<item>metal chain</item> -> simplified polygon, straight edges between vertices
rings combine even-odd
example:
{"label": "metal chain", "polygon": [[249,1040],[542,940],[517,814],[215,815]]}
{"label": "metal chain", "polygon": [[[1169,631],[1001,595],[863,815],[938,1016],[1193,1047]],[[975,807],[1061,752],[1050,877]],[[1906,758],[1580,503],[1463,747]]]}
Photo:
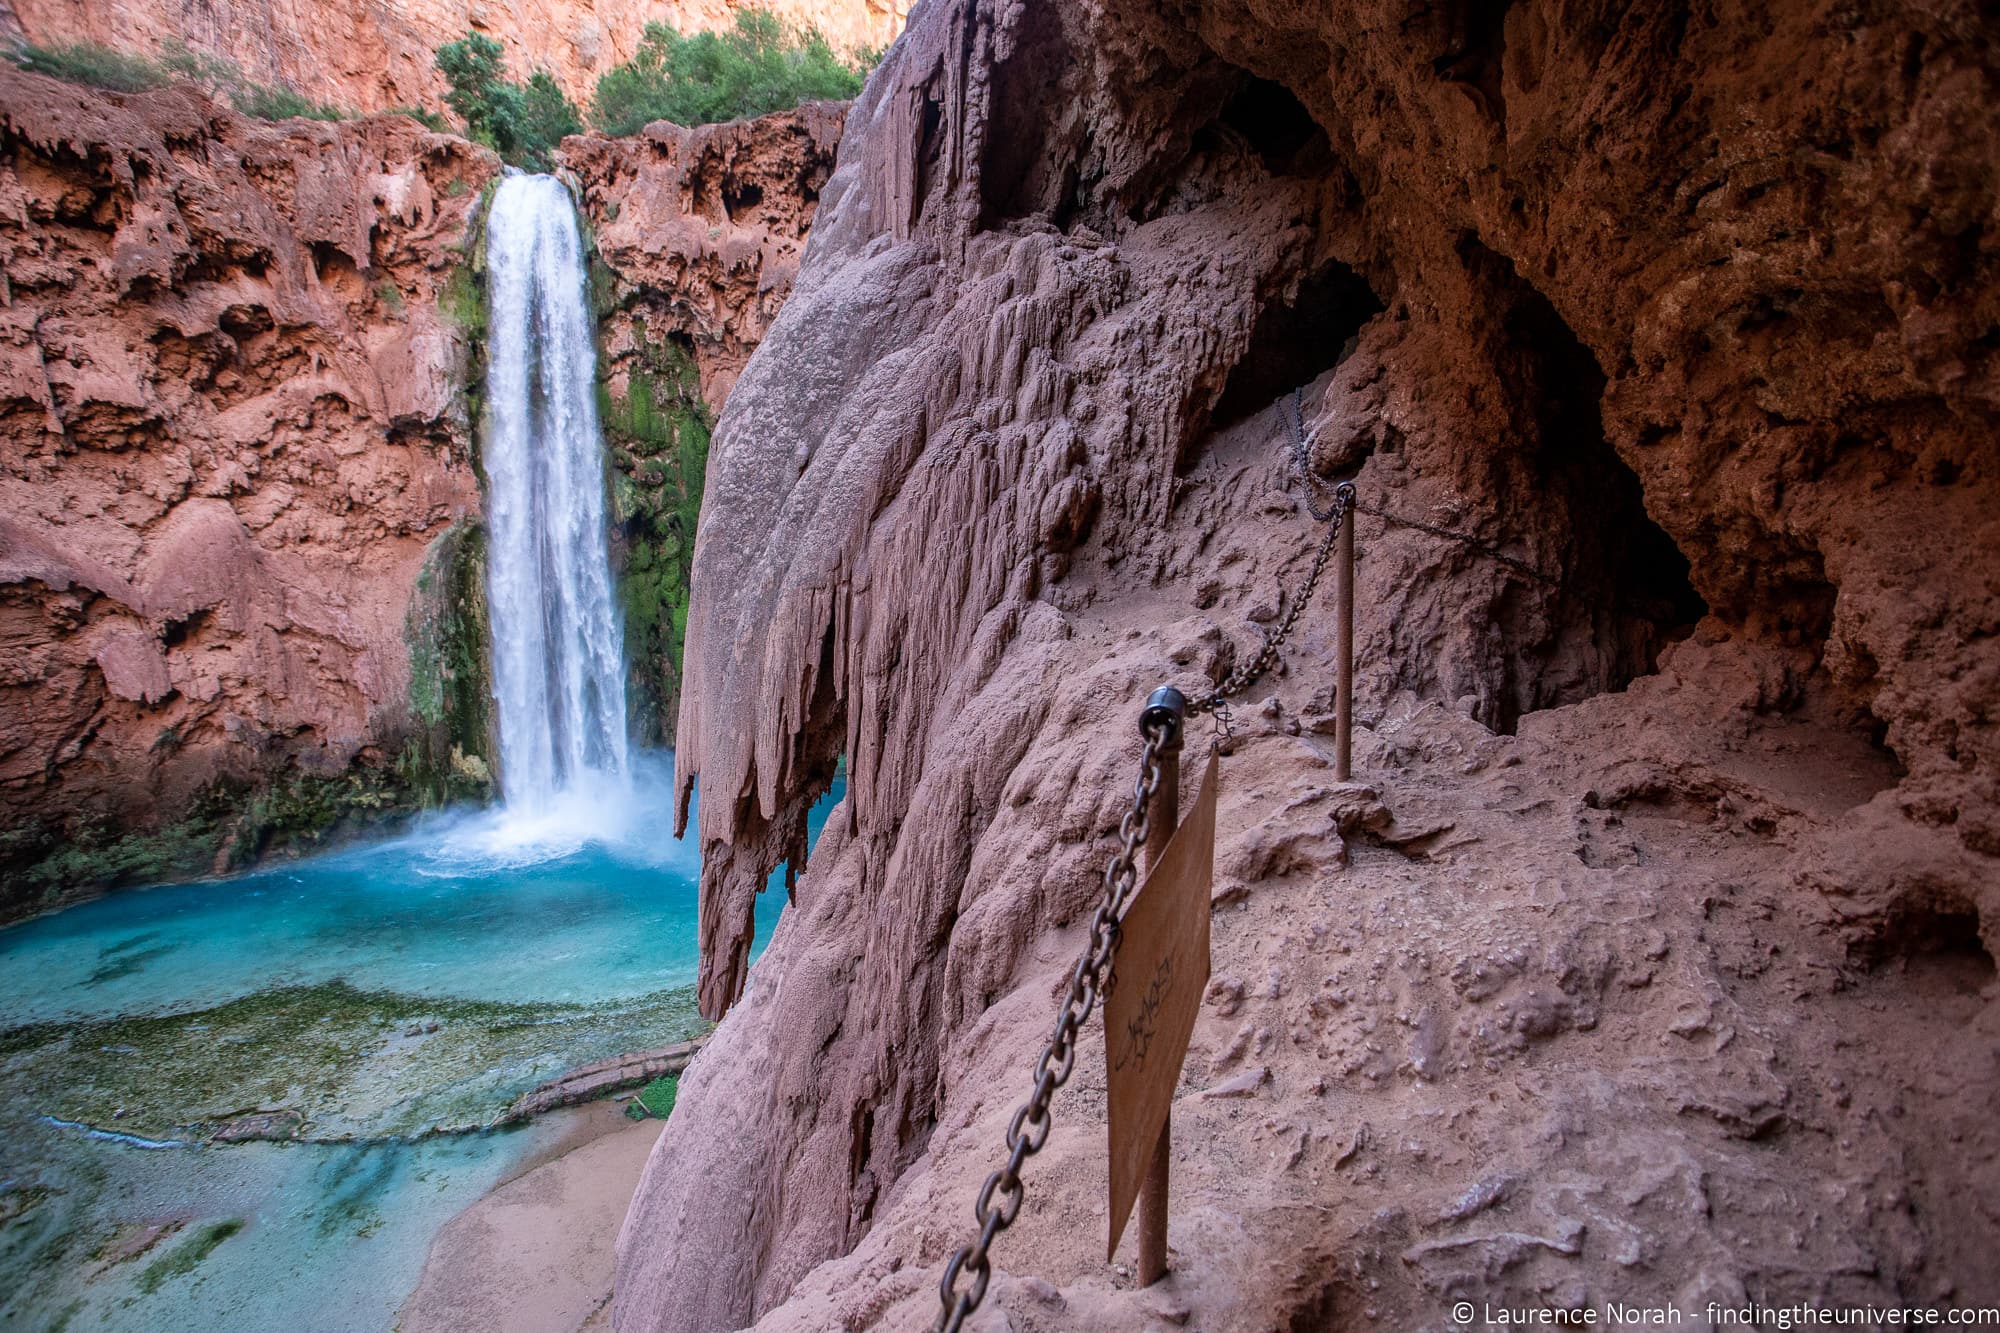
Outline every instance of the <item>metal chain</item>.
{"label": "metal chain", "polygon": [[[1111,969],[1120,938],[1120,920],[1137,887],[1137,854],[1149,834],[1149,807],[1160,778],[1159,755],[1168,742],[1173,726],[1147,727],[1132,806],[1119,825],[1122,844],[1106,869],[1103,897],[1090,923],[1088,944],[1078,961],[1050,1038],[1035,1067],[1033,1090],[1014,1114],[1005,1138],[1009,1154],[1005,1164],[986,1179],[975,1204],[978,1235],[953,1255],[939,1284],[941,1308],[933,1333],[955,1333],[984,1299],[990,1277],[989,1250],[996,1236],[1014,1222],[1026,1194],[1019,1172],[1027,1159],[1042,1148],[1052,1127],[1049,1103],[1074,1070],[1076,1034],[1109,988]],[[960,1278],[969,1278],[970,1287],[960,1290]]]}
{"label": "metal chain", "polygon": [[1236,667],[1210,694],[1189,702],[1189,714],[1214,713],[1225,749],[1234,737],[1233,720],[1228,700],[1259,680],[1277,659],[1277,655],[1317,587],[1345,520],[1355,507],[1355,486],[1347,481],[1332,487],[1333,503],[1323,512],[1315,501],[1315,488],[1327,485],[1312,470],[1300,419],[1300,396],[1296,389],[1287,402],[1293,439],[1292,458],[1304,484],[1307,508],[1316,520],[1329,524],[1308,574],[1294,596],[1287,600],[1285,612],[1276,630],[1267,634],[1258,654],[1247,663]]}
{"label": "metal chain", "polygon": [[[1015,1221],[1025,1199],[1025,1186],[1019,1173],[1028,1158],[1042,1149],[1052,1128],[1051,1101],[1075,1068],[1075,1036],[1114,982],[1113,964],[1120,937],[1120,921],[1138,885],[1137,856],[1149,833],[1149,806],[1160,777],[1159,755],[1173,736],[1174,725],[1143,726],[1144,744],[1132,806],[1120,822],[1121,845],[1106,869],[1103,898],[1091,920],[1088,943],[1077,964],[1050,1037],[1035,1067],[1032,1092],[1014,1113],[1006,1136],[1007,1160],[981,1187],[974,1210],[979,1229],[974,1239],[954,1252],[939,1283],[940,1309],[933,1333],[959,1333],[965,1319],[983,1302],[991,1276],[989,1252],[995,1238]],[[1226,740],[1233,736],[1228,699],[1255,683],[1272,665],[1320,581],[1344,521],[1354,508],[1356,490],[1350,482],[1334,486],[1331,507],[1321,511],[1314,490],[1326,484],[1312,472],[1300,419],[1300,399],[1296,390],[1289,401],[1294,462],[1305,484],[1307,508],[1316,520],[1329,524],[1308,575],[1254,659],[1235,668],[1210,694],[1187,703],[1188,714],[1214,713]]]}
{"label": "metal chain", "polygon": [[[1317,521],[1325,522],[1334,519],[1339,501],[1339,487],[1333,487],[1314,472],[1310,464],[1308,443],[1302,424],[1302,391],[1295,388],[1291,396],[1285,402],[1290,411],[1287,420],[1291,430],[1294,463],[1305,485],[1307,509]],[[1323,511],[1316,500],[1317,493],[1324,489],[1332,489],[1335,497],[1331,506]]]}

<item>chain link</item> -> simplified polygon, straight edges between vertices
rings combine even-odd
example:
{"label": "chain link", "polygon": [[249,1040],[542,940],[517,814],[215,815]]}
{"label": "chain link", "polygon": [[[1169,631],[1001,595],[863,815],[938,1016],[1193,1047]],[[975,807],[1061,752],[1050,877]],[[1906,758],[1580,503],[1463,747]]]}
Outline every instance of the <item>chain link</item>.
{"label": "chain link", "polygon": [[1300,415],[1301,397],[1297,390],[1285,401],[1289,409],[1288,422],[1291,428],[1293,461],[1304,486],[1307,509],[1316,520],[1329,524],[1308,574],[1294,596],[1287,600],[1284,614],[1275,630],[1266,634],[1259,652],[1247,663],[1236,666],[1210,694],[1190,701],[1189,714],[1212,713],[1216,718],[1225,752],[1234,738],[1233,720],[1228,701],[1259,680],[1272,666],[1321,579],[1343,525],[1355,507],[1355,486],[1349,481],[1332,486],[1332,502],[1322,511],[1315,497],[1318,490],[1328,486],[1312,469]]}
{"label": "chain link", "polygon": [[[1308,444],[1302,421],[1302,390],[1294,389],[1293,393],[1284,401],[1288,409],[1287,420],[1292,438],[1292,452],[1294,464],[1304,483],[1307,508],[1315,520],[1325,522],[1335,518],[1340,501],[1339,488],[1321,478],[1311,467]],[[1331,490],[1334,498],[1327,508],[1321,509],[1316,495],[1325,490]]]}
{"label": "chain link", "polygon": [[[1150,802],[1160,779],[1159,756],[1172,736],[1173,725],[1147,726],[1132,806],[1120,822],[1121,845],[1106,869],[1103,897],[1091,920],[1087,946],[1078,961],[1049,1040],[1036,1064],[1031,1095],[1015,1111],[1006,1134],[1007,1162],[987,1177],[975,1204],[976,1237],[953,1254],[939,1283],[940,1309],[933,1333],[958,1333],[967,1317],[983,1302],[991,1276],[990,1249],[996,1237],[1016,1220],[1026,1196],[1020,1169],[1045,1143],[1052,1128],[1051,1101],[1075,1068],[1077,1032],[1115,983],[1114,960],[1120,937],[1120,921],[1138,885],[1137,856],[1149,833]],[[1333,486],[1331,506],[1321,510],[1315,492],[1327,484],[1313,473],[1300,420],[1300,398],[1296,391],[1289,400],[1294,462],[1305,485],[1307,508],[1316,520],[1329,524],[1307,577],[1255,658],[1235,668],[1210,694],[1187,703],[1188,714],[1214,713],[1226,744],[1233,736],[1228,700],[1256,682],[1271,667],[1320,581],[1344,522],[1354,509],[1355,489],[1351,482]]]}
{"label": "chain link", "polygon": [[[1147,728],[1132,805],[1119,824],[1121,845],[1106,869],[1103,897],[1091,920],[1087,947],[1080,956],[1049,1040],[1035,1066],[1032,1092],[1012,1117],[1006,1138],[1009,1154],[1005,1164],[986,1179],[974,1207],[979,1229],[975,1239],[955,1252],[939,1282],[941,1308],[933,1333],[955,1333],[983,1300],[990,1278],[989,1250],[995,1238],[1016,1220],[1026,1192],[1020,1173],[1026,1159],[1042,1149],[1053,1126],[1049,1104],[1075,1068],[1077,1033],[1109,989],[1124,912],[1138,885],[1137,857],[1150,832],[1150,804],[1160,779],[1159,757],[1174,730],[1170,724]],[[961,1278],[971,1284],[961,1290]]]}

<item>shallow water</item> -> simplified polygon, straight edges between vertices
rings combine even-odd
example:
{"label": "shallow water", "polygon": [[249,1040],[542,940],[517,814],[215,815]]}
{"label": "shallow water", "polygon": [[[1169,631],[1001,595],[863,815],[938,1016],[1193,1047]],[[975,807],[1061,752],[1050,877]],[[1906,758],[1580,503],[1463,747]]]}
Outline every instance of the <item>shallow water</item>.
{"label": "shallow water", "polygon": [[[123,892],[0,932],[0,1328],[385,1329],[416,1280],[435,1231],[552,1138],[551,1126],[422,1138],[427,1131],[490,1124],[519,1093],[571,1067],[694,1033],[696,852],[670,838],[670,771],[658,757],[638,756],[632,795],[584,791],[531,824],[495,811],[441,814],[401,837],[218,881]],[[278,1111],[302,1139],[354,1141],[207,1143],[211,1133],[253,1111]],[[759,952],[784,902],[781,890],[759,904]],[[176,1229],[126,1258],[160,1223]]]}

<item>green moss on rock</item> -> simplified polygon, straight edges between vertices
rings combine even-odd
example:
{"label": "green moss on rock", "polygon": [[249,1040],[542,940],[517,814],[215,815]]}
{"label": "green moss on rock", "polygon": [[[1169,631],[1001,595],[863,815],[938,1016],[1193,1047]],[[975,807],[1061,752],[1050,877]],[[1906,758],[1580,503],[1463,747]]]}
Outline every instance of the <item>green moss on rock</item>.
{"label": "green moss on rock", "polygon": [[489,332],[490,310],[483,274],[470,258],[454,268],[440,289],[439,300],[440,311],[450,322],[470,339],[483,344]]}
{"label": "green moss on rock", "polygon": [[614,545],[630,669],[629,684],[638,735],[668,742],[678,704],[694,545],[712,425],[692,356],[685,344],[670,338],[660,344],[644,340],[626,368],[626,392],[618,397],[600,383],[600,409],[612,459],[612,509],[619,540]]}
{"label": "green moss on rock", "polygon": [[434,805],[460,800],[483,800],[492,796],[492,735],[489,629],[485,579],[486,539],[483,523],[462,519],[434,541],[426,554],[404,625],[410,668],[409,702],[416,734],[398,762],[398,771],[423,804]]}
{"label": "green moss on rock", "polygon": [[438,307],[441,317],[461,334],[460,353],[454,376],[457,392],[454,414],[465,434],[469,462],[480,471],[480,433],[484,425],[483,394],[491,316],[486,263],[486,226],[498,181],[497,177],[484,184],[479,199],[468,215],[466,235],[459,247],[464,257],[438,288]]}

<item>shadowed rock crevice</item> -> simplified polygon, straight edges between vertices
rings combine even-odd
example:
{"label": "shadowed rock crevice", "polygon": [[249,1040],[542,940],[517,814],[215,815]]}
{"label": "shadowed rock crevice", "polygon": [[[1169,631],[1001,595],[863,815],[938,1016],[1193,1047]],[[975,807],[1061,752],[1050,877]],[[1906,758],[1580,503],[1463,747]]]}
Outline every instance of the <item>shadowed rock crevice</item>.
{"label": "shadowed rock crevice", "polygon": [[[1558,587],[1555,635],[1542,638],[1520,619],[1529,604],[1511,591],[1499,604],[1497,618],[1508,638],[1528,651],[1507,657],[1508,686],[1496,695],[1497,709],[1483,720],[1503,734],[1512,734],[1522,712],[1577,702],[1593,694],[1617,690],[1655,669],[1662,648],[1690,633],[1709,609],[1692,586],[1688,558],[1647,513],[1640,480],[1606,437],[1600,408],[1607,379],[1595,358],[1542,294],[1520,278],[1507,262],[1469,239],[1460,250],[1499,287],[1499,372],[1525,408],[1524,433],[1534,440],[1522,501],[1557,533],[1557,568],[1547,571]],[[1575,656],[1578,639],[1590,645],[1594,668],[1580,681],[1551,668],[1557,656]]]}
{"label": "shadowed rock crevice", "polygon": [[1077,206],[1078,147],[1085,131],[1074,105],[1064,112],[1063,80],[1076,63],[1060,18],[1046,9],[1030,13],[1013,33],[1011,45],[992,71],[991,116],[980,165],[982,226],[997,226],[1009,219],[1047,214],[1058,229],[1066,229]]}
{"label": "shadowed rock crevice", "polygon": [[1225,428],[1337,366],[1352,351],[1361,327],[1383,310],[1383,303],[1360,275],[1338,261],[1329,261],[1320,271],[1301,279],[1295,292],[1265,304],[1211,414],[1215,428]]}
{"label": "shadowed rock crevice", "polygon": [[1970,897],[1948,885],[1914,886],[1892,902],[1884,913],[1849,940],[1849,955],[1864,966],[1877,967],[1900,960],[1938,959],[1945,967],[1956,970],[1975,991],[1995,976],[1995,962],[1982,934],[1980,909]]}
{"label": "shadowed rock crevice", "polygon": [[1272,177],[1295,176],[1313,179],[1324,175],[1335,166],[1326,132],[1291,91],[1275,81],[1246,74],[1240,88],[1230,97],[1219,118],[1219,124],[1242,136]]}

